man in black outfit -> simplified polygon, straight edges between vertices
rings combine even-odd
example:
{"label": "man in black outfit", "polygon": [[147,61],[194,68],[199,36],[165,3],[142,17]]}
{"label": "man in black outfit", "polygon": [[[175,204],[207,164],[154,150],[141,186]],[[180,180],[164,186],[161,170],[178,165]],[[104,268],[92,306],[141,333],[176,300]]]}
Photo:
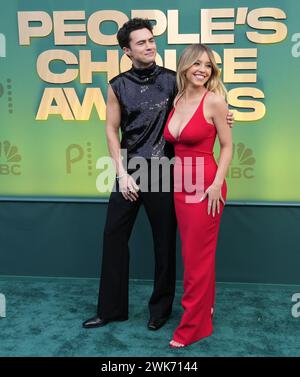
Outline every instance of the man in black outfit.
{"label": "man in black outfit", "polygon": [[[150,318],[148,322],[148,330],[157,330],[165,324],[171,313],[175,290],[176,268],[175,258],[176,254],[176,220],[173,199],[173,190],[165,192],[160,188],[157,193],[151,191],[150,161],[173,156],[172,147],[166,143],[163,137],[163,130],[176,95],[176,73],[155,64],[156,44],[152,32],[153,28],[149,20],[135,18],[125,23],[117,34],[119,45],[132,61],[132,68],[128,71],[120,74],[111,80],[108,87],[106,133],[109,151],[116,164],[117,175],[116,190],[111,193],[108,206],[106,223],[104,231],[102,267],[97,314],[83,323],[83,327],[90,328],[103,326],[112,321],[128,320],[129,250],[128,244],[131,233],[140,205],[143,203],[152,228],[154,242],[155,262],[154,288],[149,303]],[[149,190],[140,190],[132,175],[135,170],[130,170],[123,164],[120,153],[121,149],[127,150],[128,160],[138,156],[148,160]],[[118,136],[120,127],[122,135],[121,144]],[[163,177],[160,172],[159,178],[160,184]],[[227,121],[232,122],[230,113]]]}

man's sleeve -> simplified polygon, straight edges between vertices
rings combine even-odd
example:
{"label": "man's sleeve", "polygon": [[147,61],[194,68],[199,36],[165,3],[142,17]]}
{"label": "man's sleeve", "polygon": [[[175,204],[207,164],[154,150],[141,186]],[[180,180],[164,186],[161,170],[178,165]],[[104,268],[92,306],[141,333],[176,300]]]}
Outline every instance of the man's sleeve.
{"label": "man's sleeve", "polygon": [[109,83],[120,104],[121,104],[120,87],[120,80],[118,78],[114,78],[110,80]]}
{"label": "man's sleeve", "polygon": [[173,88],[171,97],[170,101],[171,99],[171,103],[173,103],[178,92],[176,80],[176,75],[174,75],[173,78]]}

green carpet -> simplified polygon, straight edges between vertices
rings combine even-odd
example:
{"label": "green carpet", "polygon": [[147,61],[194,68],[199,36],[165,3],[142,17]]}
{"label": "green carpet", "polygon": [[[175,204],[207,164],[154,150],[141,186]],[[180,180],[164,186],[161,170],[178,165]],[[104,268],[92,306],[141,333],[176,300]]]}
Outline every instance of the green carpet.
{"label": "green carpet", "polygon": [[168,343],[179,320],[182,310],[180,304],[182,284],[178,284],[172,317],[163,328],[155,332],[147,330],[146,325],[148,318],[147,302],[152,290],[152,283],[145,281],[130,281],[130,308],[128,321],[111,323],[102,328],[83,330],[81,322],[95,314],[98,289],[98,281],[93,279],[36,278],[10,277],[1,276],[0,281],[0,292],[6,296],[6,318],[0,318],[0,356],[179,356],[300,356],[300,318],[294,318],[291,314],[292,303],[291,298],[295,292],[300,292],[300,286],[217,283],[216,310],[214,320],[214,331],[213,335],[182,350],[172,350],[168,348]]}

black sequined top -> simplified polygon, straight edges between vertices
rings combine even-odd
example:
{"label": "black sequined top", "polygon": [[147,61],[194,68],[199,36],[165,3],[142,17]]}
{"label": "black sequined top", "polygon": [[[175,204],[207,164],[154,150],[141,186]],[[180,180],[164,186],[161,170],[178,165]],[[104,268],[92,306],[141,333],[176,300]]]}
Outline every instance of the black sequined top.
{"label": "black sequined top", "polygon": [[143,69],[138,69],[133,67],[128,71],[122,73],[115,77],[109,82],[120,104],[121,110],[121,131],[122,135],[121,148],[126,149],[128,158],[139,156],[147,159],[154,158],[160,158],[164,156],[171,158],[173,155],[173,148],[170,144],[166,142],[163,136],[163,130],[169,113],[172,107],[176,92],[176,72],[157,65],[154,63],[151,67]]}

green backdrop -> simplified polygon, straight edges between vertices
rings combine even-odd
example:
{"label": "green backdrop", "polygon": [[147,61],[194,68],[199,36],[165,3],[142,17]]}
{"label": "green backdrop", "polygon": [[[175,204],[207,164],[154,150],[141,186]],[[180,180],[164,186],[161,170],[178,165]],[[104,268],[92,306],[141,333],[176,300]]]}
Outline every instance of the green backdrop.
{"label": "green backdrop", "polygon": [[[41,38],[32,38],[29,46],[20,45],[17,12],[34,11],[45,11],[52,19],[53,11],[85,11],[86,20],[77,23],[86,24],[90,15],[99,10],[117,10],[130,17],[132,9],[157,9],[165,14],[171,9],[179,11],[179,33],[200,33],[200,9],[234,8],[235,17],[224,19],[224,22],[234,21],[234,43],[209,45],[222,57],[224,48],[257,48],[257,60],[257,69],[247,71],[258,75],[255,83],[225,83],[228,89],[243,87],[259,88],[264,94],[264,99],[259,100],[264,104],[266,112],[263,118],[256,121],[237,121],[233,131],[235,152],[228,176],[229,200],[240,202],[260,202],[291,203],[300,202],[300,176],[299,171],[300,151],[298,144],[300,139],[298,87],[300,83],[299,73],[300,51],[298,54],[300,3],[294,0],[278,1],[261,0],[245,1],[222,0],[206,1],[142,1],[114,2],[103,0],[97,3],[83,0],[38,1],[30,0],[25,2],[12,0],[1,5],[0,20],[0,193],[1,199],[13,199],[28,198],[54,200],[100,200],[107,197],[107,193],[99,193],[96,188],[96,178],[100,174],[95,165],[99,157],[107,155],[107,149],[104,130],[105,120],[100,120],[95,107],[88,120],[63,120],[60,115],[49,115],[48,120],[35,120],[45,88],[74,88],[81,102],[87,88],[99,88],[106,99],[107,76],[105,72],[93,74],[92,84],[81,84],[79,78],[67,84],[50,84],[43,81],[37,73],[36,66],[39,55],[46,50],[59,49],[70,51],[78,58],[79,50],[91,50],[94,61],[106,61],[106,50],[118,50],[121,58],[121,52],[118,46],[105,46],[94,43],[88,36],[86,45],[76,46],[55,46],[53,29],[48,36]],[[270,35],[272,31],[256,30],[247,23],[238,25],[236,15],[241,7],[248,7],[248,12],[260,8],[277,8],[285,13],[286,19],[276,20],[287,26],[287,36],[279,43],[253,43],[246,37],[246,32],[253,31]],[[163,58],[165,49],[177,50],[177,58],[186,45],[181,43],[168,45],[167,31],[157,37],[158,52]],[[117,29],[116,23],[107,21],[100,25],[102,34],[114,34]],[[60,73],[65,69],[64,63],[55,61],[50,65],[53,72]],[[268,16],[264,21],[275,21]],[[76,33],[81,36],[87,33]]]}

